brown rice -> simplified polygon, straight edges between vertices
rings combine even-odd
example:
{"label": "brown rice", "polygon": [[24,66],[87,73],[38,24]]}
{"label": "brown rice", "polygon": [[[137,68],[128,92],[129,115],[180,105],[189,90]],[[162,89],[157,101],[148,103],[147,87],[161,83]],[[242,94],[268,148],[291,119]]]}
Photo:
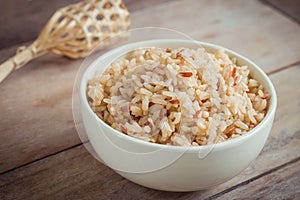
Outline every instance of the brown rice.
{"label": "brown rice", "polygon": [[207,52],[204,48],[193,49],[183,48],[178,49],[142,48],[133,51],[112,64],[104,73],[98,73],[88,82],[87,93],[91,107],[98,116],[109,125],[123,133],[149,142],[172,145],[203,145],[221,142],[244,134],[255,127],[265,117],[269,97],[259,82],[251,77],[247,66],[237,66],[236,59],[230,57],[221,49],[212,54]]}

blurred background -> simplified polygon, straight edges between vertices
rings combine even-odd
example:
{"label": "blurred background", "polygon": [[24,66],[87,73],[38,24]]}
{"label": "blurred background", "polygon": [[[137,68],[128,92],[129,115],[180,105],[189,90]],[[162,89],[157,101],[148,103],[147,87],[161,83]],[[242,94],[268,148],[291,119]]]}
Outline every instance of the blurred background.
{"label": "blurred background", "polygon": [[[45,0],[1,0],[0,5],[0,14],[1,12],[0,21],[1,26],[0,31],[0,49],[20,43],[30,41],[36,38],[39,32],[43,27],[50,17],[57,9],[65,6],[69,4],[78,2],[78,0],[53,0],[49,1]],[[300,0],[259,0],[263,3],[281,12],[296,21],[300,22]],[[166,2],[172,2],[172,0],[124,0],[124,2],[128,8],[132,12],[141,9],[145,6],[160,4]],[[161,13],[154,13],[154,15],[161,15]],[[188,4],[184,9],[188,9]]]}

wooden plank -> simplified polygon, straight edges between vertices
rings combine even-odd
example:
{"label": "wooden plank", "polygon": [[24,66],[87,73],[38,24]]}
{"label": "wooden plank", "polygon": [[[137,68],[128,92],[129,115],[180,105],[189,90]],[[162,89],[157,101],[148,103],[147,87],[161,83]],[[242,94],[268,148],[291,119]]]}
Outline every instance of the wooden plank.
{"label": "wooden plank", "polygon": [[[13,0],[8,1],[2,1],[0,5],[0,11],[1,15],[0,22],[1,26],[0,33],[0,49],[21,43],[33,40],[36,38],[40,31],[51,16],[58,8],[64,7],[72,3],[76,3],[81,0],[52,0],[51,3],[44,1],[35,1]],[[149,0],[145,1],[135,0],[124,0],[125,4],[131,12],[138,10],[153,4],[160,4],[171,0]]]}
{"label": "wooden plank", "polygon": [[247,1],[231,0],[227,1],[213,0],[186,0],[184,1],[179,1],[161,6],[150,7],[133,13],[132,18],[133,20],[132,27],[138,27],[153,26],[171,28],[182,32],[194,38],[195,39],[215,43],[232,49],[251,59],[261,66],[267,72],[272,71],[286,65],[300,61],[300,26],[279,13],[257,1]]}
{"label": "wooden plank", "polygon": [[[80,143],[72,122],[71,105],[71,95],[74,78],[82,60],[69,60],[65,58],[53,55],[47,55],[32,62],[12,75],[0,85],[0,133],[0,141],[4,141],[0,147],[0,173],[8,170]],[[141,27],[146,25],[161,26],[172,28],[185,32],[198,39],[225,45],[236,50],[257,61],[267,72],[275,70],[289,63],[299,61],[300,39],[300,28],[271,9],[255,1],[239,1],[235,0],[227,1],[198,1],[194,0],[176,1],[151,6],[151,0],[147,7],[145,2],[138,6],[138,1],[132,1],[138,10],[132,13],[132,19],[133,27]],[[0,60],[7,58],[16,50],[16,46],[0,51]],[[244,16],[243,23],[240,23],[240,15]],[[263,53],[269,50],[273,52],[267,55]],[[240,38],[235,35],[241,31],[246,35],[238,34]],[[270,35],[269,30],[275,34]],[[251,25],[251,30],[246,28]]]}
{"label": "wooden plank", "polygon": [[[73,146],[81,142],[78,137],[74,126],[71,107],[71,99],[74,79],[78,69],[83,59],[73,60],[54,55],[46,55],[28,64],[23,68],[14,73],[0,85],[0,140],[4,144],[0,146],[0,173],[13,168]],[[0,50],[0,62],[4,61],[15,53],[17,46]],[[43,7],[43,3],[34,3],[30,7],[27,3],[20,15],[27,14],[31,12],[33,8],[36,9]],[[133,9],[140,9],[146,4],[135,0],[127,0],[128,5]],[[10,1],[7,5],[13,5],[17,3],[17,2]],[[57,6],[63,6],[59,2],[53,3]],[[159,2],[164,2],[168,0],[162,0]],[[19,5],[24,5],[24,1]]]}
{"label": "wooden plank", "polygon": [[267,4],[268,4],[281,12],[292,19],[299,23],[300,23],[300,1],[296,0],[284,0],[286,1],[278,0],[260,0],[263,2]]}
{"label": "wooden plank", "polygon": [[74,145],[80,143],[80,141],[76,133],[72,116],[71,102],[73,82],[78,68],[79,68],[81,60],[72,61],[65,58],[54,55],[48,55],[34,61],[10,76],[7,80],[0,84],[0,89],[1,93],[0,98],[0,139],[1,143],[0,148],[0,172],[8,170],[12,168],[56,152]]}
{"label": "wooden plank", "polygon": [[[203,199],[212,196],[232,187],[269,171],[295,159],[300,157],[300,122],[298,117],[300,112],[300,93],[293,90],[298,87],[298,75],[300,72],[300,65],[276,73],[271,76],[277,90],[279,103],[274,126],[262,153],[245,171],[233,179],[223,184],[207,190],[189,193],[177,193],[163,192],[149,189],[139,186],[124,179],[92,158],[82,146],[71,149],[7,173],[0,176],[0,195],[1,199],[36,199],[46,198],[51,199],[58,199],[64,197],[67,199],[81,198],[88,199],[102,199],[106,198],[113,199],[173,199],[177,198],[186,199]],[[240,194],[241,199],[244,194]]]}
{"label": "wooden plank", "polygon": [[[53,197],[52,199],[71,199],[72,196],[77,199],[80,197],[88,197],[84,193],[88,191],[92,193],[95,192],[100,196],[102,191],[104,194],[117,189],[118,185],[124,181],[123,179],[106,167],[94,160],[84,148],[85,147],[81,146],[68,151],[63,152],[55,156],[50,157],[38,162],[34,165],[39,167],[34,170],[30,170],[31,166],[25,167],[19,170],[17,170],[19,173],[14,172],[7,174],[1,176],[0,181],[0,199],[43,199]],[[112,180],[116,185],[114,186],[111,185]],[[23,181],[28,184],[23,185]],[[90,186],[94,184],[94,188]]]}
{"label": "wooden plank", "polygon": [[33,1],[13,0],[8,1],[1,1],[0,11],[1,15],[0,22],[1,26],[0,33],[0,49],[14,45],[19,43],[24,42],[35,39],[42,28],[54,12],[54,11],[71,3],[79,2],[76,0],[67,0],[63,1],[57,0],[52,0],[51,3],[44,1]]}
{"label": "wooden plank", "polygon": [[248,184],[238,188],[215,199],[239,199],[242,193],[243,198],[248,199],[295,199],[299,198],[300,192],[300,170],[299,166],[300,162],[300,161],[296,162],[267,175],[259,179],[249,183]]}

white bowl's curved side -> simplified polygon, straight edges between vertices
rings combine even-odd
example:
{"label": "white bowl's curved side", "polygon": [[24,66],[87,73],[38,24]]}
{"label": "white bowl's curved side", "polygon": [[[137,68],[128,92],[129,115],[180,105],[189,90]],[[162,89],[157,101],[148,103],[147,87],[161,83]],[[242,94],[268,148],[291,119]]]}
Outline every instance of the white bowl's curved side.
{"label": "white bowl's curved side", "polygon": [[186,153],[171,165],[163,169],[154,172],[141,174],[135,174],[116,171],[124,177],[134,182],[144,186],[160,190],[171,191],[193,191],[205,189],[225,182],[242,172],[258,155],[262,149],[267,138],[272,125],[272,121],[262,128],[261,134],[256,134],[241,145],[230,148],[223,151],[213,151],[204,158],[200,160],[197,153]]}
{"label": "white bowl's curved side", "polygon": [[[251,161],[255,159],[263,147],[272,126],[277,102],[275,90],[270,80],[261,69],[249,60],[230,50],[214,45],[206,43],[181,40],[153,40],[126,45],[109,52],[95,60],[86,71],[83,76],[80,88],[81,106],[82,116],[85,128],[92,145],[97,153],[106,164],[118,173],[128,179],[144,186],[161,190],[176,191],[190,191],[202,189],[224,182],[235,176],[247,167]],[[124,135],[113,129],[97,117],[88,104],[86,96],[86,90],[87,80],[91,78],[97,70],[99,72],[99,66],[103,66],[108,67],[113,60],[124,53],[139,47],[145,47],[150,46],[175,48],[184,47],[194,48],[200,45],[212,51],[219,48],[223,48],[228,54],[237,58],[239,63],[249,65],[253,76],[259,80],[271,95],[271,100],[267,115],[263,121],[254,129],[245,135],[235,139],[218,144],[213,147],[208,155],[199,160],[199,152],[204,151],[206,147],[175,147],[150,143],[146,142]],[[160,163],[169,155],[173,157],[174,153],[181,156],[175,161],[159,169],[140,173],[135,173],[120,169],[120,166],[131,168],[145,168],[153,162]],[[146,161],[141,158],[143,156],[130,158],[131,153],[146,153],[156,151],[157,155],[153,159]],[[117,151],[115,146],[129,152],[127,157]],[[102,72],[106,69],[102,67]],[[135,162],[131,161],[135,158]]]}

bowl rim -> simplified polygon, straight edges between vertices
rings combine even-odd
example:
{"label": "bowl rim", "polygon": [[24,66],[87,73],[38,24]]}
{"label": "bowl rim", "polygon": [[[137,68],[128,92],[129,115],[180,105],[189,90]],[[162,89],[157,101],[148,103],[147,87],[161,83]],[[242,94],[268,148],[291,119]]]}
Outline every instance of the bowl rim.
{"label": "bowl rim", "polygon": [[[223,150],[230,147],[243,143],[252,137],[271,120],[271,123],[276,110],[277,104],[277,98],[276,91],[270,79],[264,71],[257,65],[254,62],[240,54],[232,50],[219,45],[214,44],[206,42],[194,40],[176,39],[157,39],[155,40],[148,40],[137,42],[125,44],[111,50],[93,60],[85,70],[80,80],[79,91],[80,95],[81,105],[82,106],[86,107],[90,115],[91,115],[95,118],[97,122],[111,130],[112,133],[121,138],[141,145],[145,145],[149,147],[159,148],[163,148],[170,151],[186,151],[188,147],[188,151],[193,153],[198,152],[202,149],[209,148],[213,145],[214,147],[213,151]],[[228,140],[219,143],[200,146],[174,146],[163,144],[153,143],[138,139],[128,135],[124,134],[108,125],[94,113],[88,102],[86,94],[87,84],[86,86],[86,82],[92,77],[86,78],[89,71],[99,66],[99,62],[104,59],[112,55],[122,52],[121,55],[124,55],[123,49],[127,53],[132,50],[136,48],[140,45],[143,46],[151,44],[153,47],[154,45],[168,43],[177,45],[182,44],[189,44],[198,45],[204,48],[210,48],[214,50],[223,49],[230,57],[234,57],[241,60],[249,65],[257,72],[261,75],[266,82],[265,88],[269,88],[270,99],[267,113],[263,120],[255,127],[241,136]],[[118,56],[111,59],[110,63],[114,62],[114,61],[121,56]],[[108,65],[102,70],[104,71],[110,66]],[[94,70],[94,72],[98,70]]]}

